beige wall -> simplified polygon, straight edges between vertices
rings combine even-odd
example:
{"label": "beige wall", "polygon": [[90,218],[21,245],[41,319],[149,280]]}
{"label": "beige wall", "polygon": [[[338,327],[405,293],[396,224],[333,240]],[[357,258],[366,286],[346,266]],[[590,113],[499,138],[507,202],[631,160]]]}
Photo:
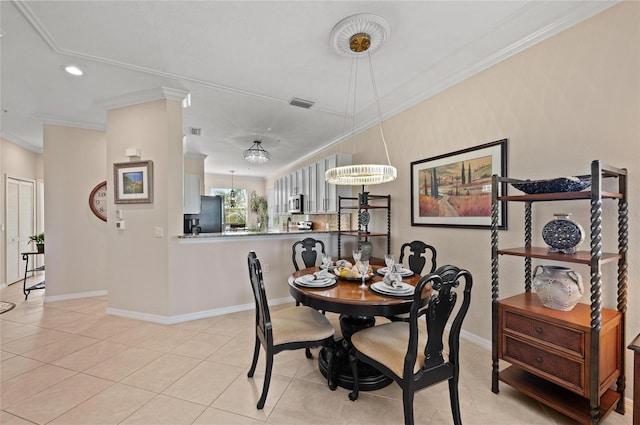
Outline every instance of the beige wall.
{"label": "beige wall", "polygon": [[[7,140],[0,138],[0,175],[2,179],[0,186],[0,223],[5,224],[5,202],[6,176],[11,177],[32,180],[41,182],[43,178],[43,167],[42,154],[36,153],[15,144]],[[6,261],[5,254],[6,234],[4,230],[0,233],[0,284],[6,284]]]}
{"label": "beige wall", "polygon": [[[106,164],[106,137],[104,132],[53,125],[44,125],[43,131],[44,145],[44,172],[46,184],[45,197],[46,253],[46,294],[47,302],[57,297],[86,296],[97,293],[105,293],[107,289],[106,272],[107,241],[106,236],[107,223],[99,219],[91,212],[88,201],[91,190],[99,183],[107,179]],[[107,188],[110,192],[110,181]]]}

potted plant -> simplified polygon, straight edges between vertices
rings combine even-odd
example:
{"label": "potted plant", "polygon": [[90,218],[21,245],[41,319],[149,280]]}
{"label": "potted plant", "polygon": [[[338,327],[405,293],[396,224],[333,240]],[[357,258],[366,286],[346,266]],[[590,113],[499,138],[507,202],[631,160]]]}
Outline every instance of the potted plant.
{"label": "potted plant", "polygon": [[44,253],[44,233],[40,233],[38,234],[29,236],[29,243],[33,242],[36,246],[37,252],[40,253]]}
{"label": "potted plant", "polygon": [[253,213],[257,215],[258,222],[257,223],[257,229],[260,231],[264,231],[267,229],[268,221],[268,204],[266,196],[258,196],[254,190],[251,194],[250,204],[250,208]]}

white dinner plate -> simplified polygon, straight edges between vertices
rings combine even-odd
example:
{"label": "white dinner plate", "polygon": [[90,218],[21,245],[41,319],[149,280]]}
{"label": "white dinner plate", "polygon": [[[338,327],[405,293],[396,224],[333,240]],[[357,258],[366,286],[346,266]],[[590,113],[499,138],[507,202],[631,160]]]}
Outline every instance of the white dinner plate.
{"label": "white dinner plate", "polygon": [[[413,275],[414,274],[410,269],[402,268],[400,272],[398,273],[400,273],[402,277],[408,277]],[[381,275],[385,275],[388,271],[388,267],[383,267],[378,269],[377,268],[377,273]]]}
{"label": "white dinner plate", "polygon": [[307,287],[318,288],[328,287],[334,285],[336,282],[336,280],[332,278],[325,278],[317,279],[312,275],[306,275],[297,278],[293,281],[298,285]]}
{"label": "white dinner plate", "polygon": [[371,288],[375,291],[383,294],[399,296],[406,296],[414,294],[415,287],[411,285],[407,284],[403,282],[399,282],[396,287],[392,287],[384,282],[379,281],[371,284]]}

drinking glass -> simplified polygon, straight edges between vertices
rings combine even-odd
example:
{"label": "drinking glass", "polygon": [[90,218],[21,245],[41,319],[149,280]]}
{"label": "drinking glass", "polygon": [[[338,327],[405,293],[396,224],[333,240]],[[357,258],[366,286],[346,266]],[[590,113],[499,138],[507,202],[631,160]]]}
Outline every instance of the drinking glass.
{"label": "drinking glass", "polygon": [[355,263],[358,263],[356,262],[360,261],[361,257],[362,254],[360,250],[353,250],[352,255]]}
{"label": "drinking glass", "polygon": [[393,254],[385,254],[385,263],[387,267],[387,271],[392,271],[395,261]]}
{"label": "drinking glass", "polygon": [[361,274],[362,282],[359,288],[366,289],[367,287],[365,283],[366,277],[369,267],[369,262],[368,260],[364,260],[359,263],[359,270]]}
{"label": "drinking glass", "polygon": [[330,255],[323,253],[321,254],[322,262],[323,266],[328,270],[332,262],[332,258]]}

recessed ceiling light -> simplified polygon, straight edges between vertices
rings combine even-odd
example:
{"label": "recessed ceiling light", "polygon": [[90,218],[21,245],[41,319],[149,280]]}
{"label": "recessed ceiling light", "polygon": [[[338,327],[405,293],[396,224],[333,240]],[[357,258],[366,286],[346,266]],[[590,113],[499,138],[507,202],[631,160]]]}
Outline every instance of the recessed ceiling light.
{"label": "recessed ceiling light", "polygon": [[83,71],[81,69],[74,65],[69,65],[64,67],[64,70],[68,73],[75,76],[81,76],[83,75]]}

